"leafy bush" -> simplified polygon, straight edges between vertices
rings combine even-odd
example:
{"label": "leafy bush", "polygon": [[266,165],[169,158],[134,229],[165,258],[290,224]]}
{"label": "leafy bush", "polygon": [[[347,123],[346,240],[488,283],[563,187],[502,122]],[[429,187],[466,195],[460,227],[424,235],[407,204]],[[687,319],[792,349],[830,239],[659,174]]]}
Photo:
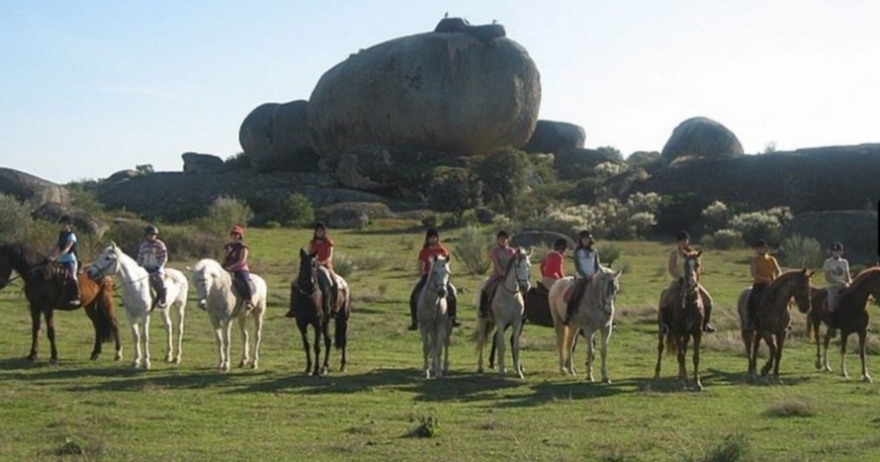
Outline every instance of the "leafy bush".
{"label": "leafy bush", "polygon": [[265,222],[263,226],[268,229],[276,229],[281,228],[281,224],[278,221],[274,220],[268,220],[270,221]]}
{"label": "leafy bush", "polygon": [[[175,226],[165,225],[160,228],[159,238],[167,245],[170,261],[178,261],[191,259],[212,258],[216,259],[221,257],[225,233],[221,235],[211,233],[194,226]],[[117,244],[129,256],[136,258],[139,247],[144,239],[144,229],[146,223],[135,220],[128,220],[114,223],[104,238],[104,242],[111,240]]]}
{"label": "leafy bush", "polygon": [[748,453],[748,445],[744,437],[738,434],[726,436],[723,441],[709,451],[702,457],[698,459],[691,459],[701,462],[736,462],[744,460]]}
{"label": "leafy bush", "polygon": [[348,279],[358,268],[353,259],[343,254],[334,251],[333,258],[333,271],[343,278]]}
{"label": "leafy bush", "polygon": [[387,259],[386,255],[374,251],[363,255],[359,256],[354,259],[354,264],[358,269],[371,270],[376,270],[381,268],[385,263]]}
{"label": "leafy bush", "polygon": [[603,244],[598,246],[597,246],[596,250],[599,256],[600,262],[603,264],[601,265],[610,267],[614,262],[618,260],[621,254],[621,249],[618,245],[614,244]]}
{"label": "leafy bush", "polygon": [[436,215],[428,215],[420,221],[424,227],[433,228],[437,227],[441,221]]}
{"label": "leafy bush", "polygon": [[743,245],[743,239],[740,233],[731,229],[721,229],[710,235],[704,236],[704,240],[700,242],[705,246],[715,248],[713,249],[726,250]]}
{"label": "leafy bush", "polygon": [[713,233],[725,227],[730,219],[731,215],[730,210],[723,202],[716,200],[705,208],[701,213],[705,230],[709,233]]}
{"label": "leafy bush", "polygon": [[488,249],[490,245],[490,238],[477,227],[469,226],[464,229],[460,234],[454,250],[456,260],[461,262],[470,274],[485,274],[491,265],[488,254]]}
{"label": "leafy bush", "polygon": [[729,227],[737,231],[742,234],[744,240],[750,245],[760,239],[764,239],[772,246],[780,245],[781,236],[780,227],[790,218],[791,214],[788,209],[779,207],[763,211],[754,212],[739,214],[735,216],[730,220]]}
{"label": "leafy bush", "polygon": [[419,419],[419,424],[409,432],[409,435],[413,437],[424,438],[430,438],[438,435],[439,429],[439,421],[431,416],[421,416]]}
{"label": "leafy bush", "polygon": [[628,165],[614,162],[604,162],[597,165],[594,168],[593,172],[595,176],[600,178],[606,180],[623,172],[627,170],[627,166]]}
{"label": "leafy bush", "polygon": [[280,205],[275,218],[280,222],[287,226],[300,227],[307,226],[314,222],[315,218],[314,210],[311,203],[307,197],[300,193],[295,193],[289,195]]}
{"label": "leafy bush", "polygon": [[154,172],[154,168],[152,164],[140,164],[142,165],[137,165],[135,166],[135,170],[141,175],[146,175],[153,174]]}
{"label": "leafy bush", "polygon": [[659,152],[653,151],[638,151],[633,153],[624,160],[632,167],[638,167],[658,162],[661,160],[661,156]]}
{"label": "leafy bush", "polygon": [[438,172],[429,185],[427,193],[427,201],[433,210],[452,213],[456,218],[461,219],[465,211],[478,205],[480,194],[480,183],[472,176],[468,170],[461,168],[451,168]]}
{"label": "leafy bush", "polygon": [[28,203],[21,202],[11,195],[0,194],[0,241],[23,241],[31,231],[33,225],[33,221],[31,217],[31,207]]}
{"label": "leafy bush", "polygon": [[474,168],[474,172],[482,184],[482,197],[487,204],[492,204],[495,209],[516,218],[520,203],[528,192],[526,185],[530,164],[526,153],[512,148],[504,148],[482,158],[478,159]]}
{"label": "leafy bush", "polygon": [[666,234],[674,234],[681,230],[685,230],[692,231],[701,218],[702,211],[709,203],[708,199],[696,195],[692,193],[665,197],[657,212],[657,220],[656,231]]}
{"label": "leafy bush", "polygon": [[575,237],[580,230],[589,229],[597,238],[612,239],[631,239],[645,236],[653,227],[656,221],[654,213],[659,206],[661,199],[656,193],[641,194],[641,193],[631,195],[624,204],[614,197],[593,205],[589,205],[555,208],[536,218],[524,222],[523,226],[530,229],[538,229],[558,232]]}
{"label": "leafy bush", "polygon": [[782,240],[779,249],[779,254],[781,262],[784,266],[795,268],[821,268],[823,264],[825,256],[821,245],[818,241],[812,238],[804,237],[798,234],[794,234]]}
{"label": "leafy bush", "polygon": [[240,224],[243,226],[247,225],[253,217],[253,213],[250,207],[242,200],[230,197],[219,196],[212,204],[209,208],[206,216],[196,220],[197,226],[202,229],[213,234],[221,236],[225,236],[233,225]]}
{"label": "leafy bush", "polygon": [[622,153],[617,149],[612,146],[603,146],[597,148],[597,151],[607,157],[616,161],[621,162],[624,160]]}

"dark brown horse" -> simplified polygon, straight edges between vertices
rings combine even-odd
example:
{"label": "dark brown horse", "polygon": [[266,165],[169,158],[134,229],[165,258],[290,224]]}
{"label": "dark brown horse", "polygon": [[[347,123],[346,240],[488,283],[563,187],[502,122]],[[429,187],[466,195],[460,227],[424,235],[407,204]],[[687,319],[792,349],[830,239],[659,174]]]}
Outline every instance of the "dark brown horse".
{"label": "dark brown horse", "polygon": [[[840,331],[841,335],[840,348],[841,356],[840,371],[842,376],[848,377],[845,365],[847,339],[850,334],[854,333],[858,336],[859,344],[858,350],[862,369],[862,380],[866,382],[873,382],[866,368],[866,335],[869,318],[867,307],[868,295],[873,296],[875,300],[880,300],[880,268],[874,267],[862,271],[853,281],[849,289],[841,292],[835,315],[836,326]],[[831,318],[826,306],[827,290],[812,288],[812,307],[807,316],[807,330],[816,340],[816,358],[815,365],[817,369],[832,370],[828,360],[828,349],[833,329],[827,329],[823,341],[819,341],[819,332],[821,324],[830,325]]]}
{"label": "dark brown horse", "polygon": [[[658,355],[655,370],[654,380],[658,380],[660,376],[662,356],[664,349],[664,340],[669,349],[668,354],[676,353],[679,366],[679,379],[686,390],[688,386],[685,361],[689,342],[693,337],[693,377],[695,390],[703,390],[700,377],[700,347],[703,330],[704,309],[700,289],[699,281],[702,250],[686,254],[683,264],[684,268],[684,276],[681,281],[678,302],[671,308],[670,313],[672,318],[666,333],[661,332],[658,336]],[[665,298],[661,294],[661,301]]]}
{"label": "dark brown horse", "polygon": [[[337,349],[341,350],[341,371],[345,370],[347,359],[347,331],[351,308],[350,293],[344,280],[336,275],[339,292],[335,306],[331,307],[330,313],[324,313],[322,301],[325,296],[318,284],[318,271],[322,270],[315,261],[314,256],[301,249],[301,258],[298,276],[291,284],[290,307],[294,314],[298,328],[301,334],[307,361],[305,373],[311,375],[323,375],[329,371],[329,358],[331,343],[329,332],[330,318],[335,319],[335,331],[334,342]],[[315,358],[313,366],[307,330],[310,325],[314,328],[315,334],[314,348]],[[324,362],[320,367],[321,336],[323,337],[325,349]]]}
{"label": "dark brown horse", "polygon": [[788,308],[790,301],[793,297],[801,312],[808,313],[811,306],[811,290],[810,279],[814,273],[805,269],[786,271],[767,286],[756,305],[756,329],[751,329],[746,321],[747,313],[746,305],[751,288],[745,289],[738,298],[738,313],[740,317],[743,340],[749,360],[749,376],[753,379],[756,373],[757,351],[762,339],[767,343],[769,350],[769,358],[760,371],[762,375],[767,375],[772,367],[774,379],[778,381],[779,377],[778,371],[787,330],[791,320]]}
{"label": "dark brown horse", "polygon": [[[32,323],[32,347],[27,359],[33,362],[37,357],[40,326],[42,316],[46,318],[47,336],[51,345],[51,362],[57,362],[58,356],[55,339],[54,310],[72,311],[80,308],[66,305],[64,270],[41,254],[25,246],[17,244],[1,244],[0,249],[0,288],[4,287],[14,280],[11,276],[13,269],[24,283],[24,292],[28,300]],[[93,361],[101,355],[103,342],[115,341],[116,354],[114,359],[119,360],[123,357],[112,299],[113,289],[113,279],[105,276],[98,284],[80,272],[77,276],[79,282],[82,306],[95,327],[95,342],[91,357]]]}

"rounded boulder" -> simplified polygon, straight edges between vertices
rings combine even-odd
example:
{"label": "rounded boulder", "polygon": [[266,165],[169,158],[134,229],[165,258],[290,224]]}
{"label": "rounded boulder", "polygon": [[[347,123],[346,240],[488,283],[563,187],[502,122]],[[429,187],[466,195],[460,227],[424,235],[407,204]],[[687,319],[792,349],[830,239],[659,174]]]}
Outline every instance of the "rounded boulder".
{"label": "rounded boulder", "polygon": [[661,152],[661,157],[668,163],[680,158],[705,158],[716,159],[742,156],[744,152],[741,144],[733,132],[719,122],[703,117],[694,117],[683,122],[677,126]]}

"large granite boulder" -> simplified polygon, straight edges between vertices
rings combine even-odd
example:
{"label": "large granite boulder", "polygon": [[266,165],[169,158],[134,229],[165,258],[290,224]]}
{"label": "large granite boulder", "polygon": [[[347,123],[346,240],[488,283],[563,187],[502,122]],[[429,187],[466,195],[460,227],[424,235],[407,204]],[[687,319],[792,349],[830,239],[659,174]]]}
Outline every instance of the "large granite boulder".
{"label": "large granite boulder", "polygon": [[0,167],[0,194],[4,194],[12,196],[21,201],[28,201],[33,207],[37,208],[49,202],[53,202],[67,205],[70,204],[70,197],[67,189],[59,185],[27,173],[12,169]]}
{"label": "large granite boulder", "polygon": [[77,207],[51,202],[43,205],[34,211],[32,217],[52,222],[56,222],[61,216],[66,215],[72,219],[75,229],[94,235],[99,239],[110,229],[109,225],[103,221],[96,218],[86,211]]}
{"label": "large granite boulder", "polygon": [[577,125],[565,122],[560,122],[545,120],[538,120],[536,127],[531,137],[523,149],[525,152],[546,153],[555,153],[566,148],[584,148],[586,136],[584,129]]}
{"label": "large granite boulder", "polygon": [[188,152],[181,155],[184,162],[183,172],[189,174],[221,173],[226,169],[223,161],[220,157],[213,155],[196,153],[192,152]]}
{"label": "large granite boulder", "polygon": [[844,244],[846,251],[846,258],[853,264],[867,265],[876,263],[878,258],[878,211],[852,210],[845,211],[835,211],[804,213],[797,215],[786,224],[783,230],[785,236],[796,234],[815,239],[822,245],[823,249],[828,249],[833,242],[840,242]]}
{"label": "large granite boulder", "polygon": [[361,210],[343,208],[334,210],[325,220],[326,225],[331,228],[342,229],[360,229],[369,224],[370,218],[365,211]]}
{"label": "large granite boulder", "polygon": [[743,155],[743,148],[736,136],[723,125],[713,120],[703,117],[696,117],[686,120],[677,126],[661,152],[661,156],[668,163],[680,158],[709,158],[714,159],[725,158]]}
{"label": "large granite boulder", "polygon": [[257,172],[289,171],[298,172],[312,172],[317,171],[318,158],[311,146],[308,127],[308,101],[298,100],[283,104],[267,103],[257,107],[244,119],[239,132],[239,140],[244,152],[251,156],[251,166]]}
{"label": "large granite boulder", "polygon": [[348,149],[338,155],[322,161],[323,170],[333,173],[334,177],[343,185],[358,190],[384,192],[399,190],[418,192],[424,192],[430,182],[436,167],[440,166],[459,165],[461,159],[447,153],[425,149],[395,146],[380,146],[366,145]]}
{"label": "large granite boulder", "polygon": [[[438,31],[394,39],[361,51],[330,69],[322,76],[309,99],[308,117],[311,145],[325,159],[348,149],[362,145],[411,146],[463,155],[486,154],[504,146],[521,147],[528,141],[535,127],[540,103],[541,89],[537,68],[525,49],[513,40],[500,35],[499,28],[438,27]],[[441,24],[454,25],[448,20]]]}
{"label": "large granite boulder", "polygon": [[719,159],[705,159],[676,163],[655,172],[647,179],[633,184],[631,188],[623,193],[622,197],[635,192],[655,192],[662,195],[680,195],[693,193],[699,196],[728,203],[745,205],[753,209],[764,209],[777,206],[790,206],[794,212],[864,209],[866,202],[876,202],[880,195],[880,144],[859,145],[802,149],[797,151]]}

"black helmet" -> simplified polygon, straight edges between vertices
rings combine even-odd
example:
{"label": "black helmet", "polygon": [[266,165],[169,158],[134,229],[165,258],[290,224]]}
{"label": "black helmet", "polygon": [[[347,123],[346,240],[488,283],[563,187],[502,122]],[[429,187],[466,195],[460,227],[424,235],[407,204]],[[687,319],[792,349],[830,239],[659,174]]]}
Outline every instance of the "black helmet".
{"label": "black helmet", "polygon": [[754,246],[755,248],[768,247],[768,245],[766,241],[762,239],[760,239],[756,241]]}
{"label": "black helmet", "polygon": [[148,235],[154,234],[158,235],[159,231],[157,227],[153,225],[152,225],[145,227],[145,234]]}
{"label": "black helmet", "polygon": [[677,233],[676,241],[679,241],[690,240],[690,238],[689,234],[685,231],[681,231]]}
{"label": "black helmet", "polygon": [[844,248],[843,244],[839,242],[836,242],[832,244],[830,248],[831,251],[842,251],[845,249]]}
{"label": "black helmet", "polygon": [[320,221],[319,221],[315,223],[314,230],[316,231],[320,229],[322,229],[326,230],[326,228],[324,222]]}
{"label": "black helmet", "polygon": [[580,239],[589,238],[590,240],[594,240],[594,238],[591,232],[587,230],[582,230],[579,234]]}
{"label": "black helmet", "polygon": [[554,250],[561,251],[563,251],[567,249],[568,245],[567,240],[563,238],[559,238],[554,242],[553,246]]}
{"label": "black helmet", "polygon": [[72,224],[72,220],[70,216],[68,215],[63,215],[59,218],[58,223],[61,224]]}
{"label": "black helmet", "polygon": [[439,234],[437,230],[433,228],[429,228],[426,233],[426,237],[425,235],[426,240],[431,237],[438,237],[439,239]]}
{"label": "black helmet", "polygon": [[502,237],[510,239],[508,233],[504,230],[500,230],[496,235],[496,239]]}

